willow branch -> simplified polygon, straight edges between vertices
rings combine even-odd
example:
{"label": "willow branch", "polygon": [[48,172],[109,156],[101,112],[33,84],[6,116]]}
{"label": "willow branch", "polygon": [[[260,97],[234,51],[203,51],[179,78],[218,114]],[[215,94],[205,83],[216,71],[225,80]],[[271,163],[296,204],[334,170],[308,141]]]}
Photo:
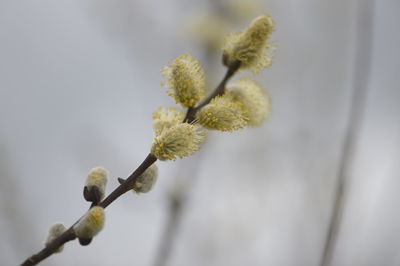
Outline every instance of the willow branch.
{"label": "willow branch", "polygon": [[[136,181],[137,178],[144,173],[144,171],[157,161],[157,159],[154,155],[150,153],[133,173],[113,191],[102,201],[97,205],[104,208],[107,207],[122,195],[131,190]],[[30,266],[35,265],[42,261],[51,255],[60,247],[66,243],[75,239],[76,238],[73,227],[79,220],[79,218],[70,228],[61,235],[55,239],[39,252],[31,256],[22,263],[21,266]],[[198,111],[207,104],[215,97],[224,93],[227,81],[236,73],[240,66],[240,61],[234,61],[228,68],[226,74],[221,82],[211,95],[195,108],[188,108],[186,115],[183,121],[190,123],[195,121],[195,116]]]}
{"label": "willow branch", "polygon": [[[136,179],[149,167],[158,159],[153,155],[149,154],[137,169],[128,177],[124,183],[120,185],[106,198],[101,202],[97,205],[105,208],[108,206],[119,197],[125,193],[130,190]],[[20,265],[25,266],[35,265],[37,264],[51,255],[60,247],[67,242],[75,239],[76,237],[72,225],[69,229],[60,236],[53,241],[46,247],[36,254],[31,256],[24,262]]]}

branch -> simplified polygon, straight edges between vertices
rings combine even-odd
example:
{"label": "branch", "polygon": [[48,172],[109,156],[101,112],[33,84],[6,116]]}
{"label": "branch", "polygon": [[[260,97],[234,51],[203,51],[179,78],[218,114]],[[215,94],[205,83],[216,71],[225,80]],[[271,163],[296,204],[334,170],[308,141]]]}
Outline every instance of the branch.
{"label": "branch", "polygon": [[[122,195],[130,190],[138,177],[143,174],[145,170],[158,160],[153,154],[149,154],[139,166],[128,178],[106,197],[103,201],[98,204],[98,206],[105,208],[112,203]],[[37,264],[51,255],[60,247],[67,242],[74,240],[76,238],[73,227],[79,220],[79,218],[70,228],[57,238],[55,239],[39,252],[33,255],[24,261],[20,266],[31,266]],[[193,107],[188,108],[186,115],[183,122],[191,123],[195,121],[195,116],[198,111],[207,104],[215,97],[224,93],[227,81],[236,73],[240,66],[240,61],[235,61],[230,65],[229,65],[225,76],[221,82],[211,95],[202,102],[199,106],[192,108]]]}
{"label": "branch", "polygon": [[[135,182],[136,178],[142,174],[149,167],[158,159],[153,155],[149,154],[139,167],[130,175],[124,183],[120,185],[106,198],[101,202],[97,205],[105,208],[111,204],[112,202],[125,193],[130,190],[130,189]],[[72,225],[69,229],[60,236],[53,241],[46,247],[36,254],[28,258],[21,266],[28,266],[37,264],[51,255],[60,247],[67,242],[75,239],[76,237]],[[75,224],[80,220],[78,219],[74,224]]]}

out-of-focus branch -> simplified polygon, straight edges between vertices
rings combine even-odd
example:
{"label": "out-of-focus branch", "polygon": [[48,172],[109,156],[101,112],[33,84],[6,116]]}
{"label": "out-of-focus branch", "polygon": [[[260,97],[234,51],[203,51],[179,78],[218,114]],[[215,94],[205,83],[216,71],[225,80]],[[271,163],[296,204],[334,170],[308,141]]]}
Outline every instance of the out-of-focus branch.
{"label": "out-of-focus branch", "polygon": [[159,248],[156,253],[155,259],[154,266],[162,266],[167,265],[168,260],[172,250],[174,246],[174,244],[179,227],[186,202],[187,192],[186,184],[184,189],[176,189],[170,192],[168,199],[168,207],[167,220],[160,239]]}
{"label": "out-of-focus branch", "polygon": [[368,84],[368,80],[371,62],[373,27],[373,0],[358,0],[358,19],[356,29],[357,36],[356,43],[356,49],[355,68],[352,99],[347,128],[343,143],[342,152],[339,167],[337,183],[335,189],[331,216],[328,229],[325,240],[323,252],[319,266],[328,266],[331,264],[341,227],[347,192],[348,174],[353,161],[354,154],[356,147],[356,142],[361,126],[362,119],[364,114]]}

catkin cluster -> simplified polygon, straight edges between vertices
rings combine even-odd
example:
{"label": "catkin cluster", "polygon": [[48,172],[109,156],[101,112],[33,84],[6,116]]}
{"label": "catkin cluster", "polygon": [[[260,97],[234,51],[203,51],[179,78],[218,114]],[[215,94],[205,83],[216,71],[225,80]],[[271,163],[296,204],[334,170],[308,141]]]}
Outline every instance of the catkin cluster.
{"label": "catkin cluster", "polygon": [[[185,54],[178,57],[168,66],[164,67],[162,73],[168,80],[163,84],[169,88],[168,93],[180,106],[196,110],[195,119],[191,121],[184,121],[184,113],[175,108],[159,108],[153,115],[153,128],[156,135],[150,152],[160,160],[172,160],[188,156],[200,149],[200,145],[205,139],[206,129],[224,131],[234,131],[248,126],[255,127],[260,126],[268,117],[271,110],[271,100],[258,83],[249,78],[242,78],[224,88],[224,92],[209,100],[205,100],[204,93],[205,75],[200,62],[190,54]],[[228,36],[223,47],[224,53],[224,62],[229,69],[234,62],[240,62],[240,69],[248,68],[256,72],[270,65],[272,61],[271,46],[269,36],[274,30],[275,23],[269,15],[265,14],[252,21],[245,31]]]}

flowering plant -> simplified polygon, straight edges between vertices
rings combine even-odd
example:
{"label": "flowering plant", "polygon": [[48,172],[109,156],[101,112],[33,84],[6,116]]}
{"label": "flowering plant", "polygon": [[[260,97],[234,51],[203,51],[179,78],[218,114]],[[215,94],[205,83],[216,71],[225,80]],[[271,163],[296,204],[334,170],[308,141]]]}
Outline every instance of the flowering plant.
{"label": "flowering plant", "polygon": [[158,160],[163,161],[186,157],[194,153],[201,148],[201,143],[205,142],[207,130],[232,131],[241,129],[247,126],[254,127],[260,126],[269,116],[271,109],[270,99],[258,83],[249,78],[242,78],[231,84],[226,83],[240,70],[250,69],[257,74],[262,68],[268,67],[272,63],[273,47],[269,38],[274,29],[275,23],[269,15],[265,14],[255,19],[243,32],[230,35],[226,38],[226,42],[223,47],[223,63],[227,67],[227,71],[222,81],[212,93],[206,97],[204,89],[205,81],[204,71],[199,61],[190,54],[184,54],[178,57],[168,66],[164,67],[162,73],[167,79],[163,85],[169,88],[167,93],[182,107],[187,108],[186,114],[175,108],[159,108],[153,115],[153,126],[155,135],[149,154],[134,172],[126,179],[119,178],[120,185],[105,198],[105,190],[108,178],[108,171],[101,167],[97,167],[90,170],[84,188],[84,198],[91,203],[89,210],[68,229],[60,222],[51,227],[42,250],[28,258],[22,265],[35,265],[54,253],[61,252],[65,243],[77,238],[81,245],[88,245],[97,234],[103,229],[105,220],[105,208],[126,192],[132,190],[137,193],[145,193],[151,190],[157,179],[158,170],[154,163]]}

